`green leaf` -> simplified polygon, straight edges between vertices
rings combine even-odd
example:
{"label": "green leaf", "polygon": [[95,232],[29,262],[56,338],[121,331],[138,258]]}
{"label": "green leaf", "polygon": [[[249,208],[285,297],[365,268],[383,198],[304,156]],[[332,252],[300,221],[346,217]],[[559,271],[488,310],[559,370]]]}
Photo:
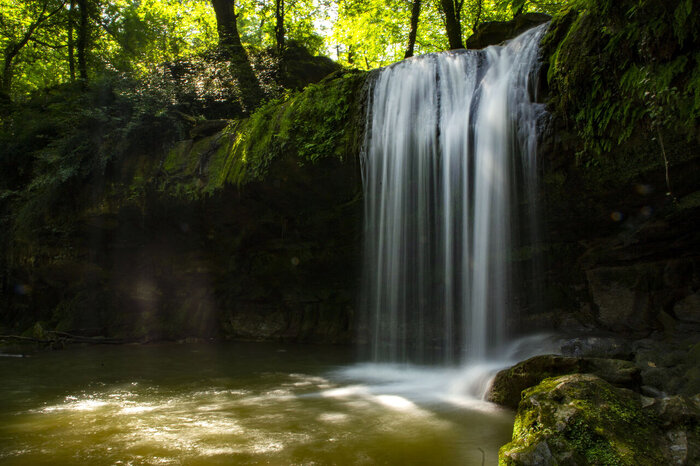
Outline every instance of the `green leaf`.
{"label": "green leaf", "polygon": [[512,5],[511,7],[513,12],[517,12],[518,11],[524,6],[527,1],[528,0],[513,0]]}

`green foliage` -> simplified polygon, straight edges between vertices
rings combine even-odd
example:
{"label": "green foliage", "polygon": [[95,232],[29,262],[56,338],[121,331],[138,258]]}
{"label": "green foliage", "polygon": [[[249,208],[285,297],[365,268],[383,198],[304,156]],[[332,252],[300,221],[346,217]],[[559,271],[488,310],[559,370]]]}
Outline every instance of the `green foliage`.
{"label": "green foliage", "polygon": [[700,57],[698,53],[700,24],[699,4],[690,0],[671,3],[655,0],[632,1],[576,0],[556,17],[543,43],[545,52],[550,58],[548,76],[555,110],[574,124],[584,143],[582,155],[585,161],[592,162],[596,156],[610,151],[641,131],[670,130],[694,138],[700,115]]}
{"label": "green foliage", "polygon": [[148,0],[137,2],[126,0],[103,2],[100,11],[105,33],[98,34],[96,48],[102,61],[110,68],[122,71],[137,71],[144,73],[152,70],[163,62],[172,61],[199,54],[214,47],[216,43],[216,23],[211,6],[206,1],[186,0]]}
{"label": "green foliage", "polygon": [[21,237],[40,235],[66,234],[62,217],[72,215],[79,209],[88,206],[108,189],[110,182],[122,175],[114,171],[116,164],[135,154],[152,154],[163,150],[163,145],[182,137],[184,128],[182,121],[172,110],[171,104],[152,88],[147,93],[134,82],[115,79],[96,82],[86,92],[78,85],[69,86],[38,94],[28,103],[19,107],[0,125],[0,144],[6,149],[0,153],[0,166],[7,168],[0,180],[0,195],[7,201],[0,208],[9,214],[13,230]]}
{"label": "green foliage", "polygon": [[[211,54],[217,43],[216,19],[210,2],[206,0],[145,0],[137,2],[126,0],[107,1],[90,0],[88,68],[91,79],[118,72],[127,72],[138,77],[152,76],[162,69],[163,63],[196,62]],[[68,0],[30,0],[24,1],[0,0],[0,53],[4,53],[20,41],[45,9],[58,12],[33,31],[31,39],[13,61],[12,97],[17,101],[26,98],[34,91],[70,82],[68,50],[69,46],[69,31],[73,25],[73,45],[77,44],[76,17],[71,18]],[[314,24],[325,15],[327,4],[302,0],[287,4],[285,19],[288,40],[301,44],[315,54],[322,52],[323,40]],[[245,2],[239,9],[238,21],[244,45],[257,54],[274,44],[274,2]]]}
{"label": "green foliage", "polygon": [[305,161],[314,162],[325,157],[336,157],[341,159],[352,152],[349,148],[353,145],[352,134],[344,130],[352,123],[351,112],[351,105],[358,100],[359,88],[362,83],[362,79],[357,79],[360,74],[347,72],[333,80],[310,86],[290,103],[284,115],[289,122],[288,128],[280,127],[280,137],[288,140],[295,144],[300,159]]}
{"label": "green foliage", "polygon": [[[67,68],[54,66],[65,57],[66,27],[66,17],[63,6],[65,2],[60,0],[27,0],[19,2],[11,0],[0,0],[0,73],[6,76],[0,75],[0,82],[7,92],[24,93],[40,88],[57,84],[67,79]],[[9,78],[11,83],[3,82]]]}
{"label": "green foliage", "polygon": [[[164,62],[195,61],[215,49],[217,42],[216,18],[209,0],[145,0],[136,2],[128,0],[89,0],[87,64],[90,80],[112,72],[128,72],[140,77],[156,74]],[[357,68],[368,69],[389,64],[402,59],[406,48],[412,0],[391,0],[387,3],[374,0],[313,1],[299,0],[285,3],[286,41],[302,45],[314,55],[325,53],[335,55],[339,62]],[[0,50],[7,50],[8,46],[19,42],[45,7],[57,13],[32,32],[32,39],[22,49],[13,62],[11,94],[15,100],[25,98],[32,92],[70,81],[69,44],[76,46],[78,13],[70,10],[68,0],[29,0],[22,2],[0,0]],[[476,25],[487,21],[508,20],[518,10],[554,13],[564,0],[471,0],[462,4],[461,19],[464,38],[469,36]],[[251,55],[258,55],[275,45],[275,25],[274,2],[246,1],[237,3],[237,22],[243,44]],[[424,0],[422,4],[415,53],[424,53],[446,50],[447,42],[439,0]],[[689,12],[680,9],[676,21],[683,24]]]}
{"label": "green foliage", "polygon": [[[346,65],[362,69],[370,69],[386,65],[403,59],[406,50],[412,2],[408,0],[391,0],[387,3],[374,0],[350,0],[339,2],[338,17],[333,26],[332,35],[327,39],[329,49],[337,54],[338,61]],[[489,21],[503,21],[512,19],[514,13],[524,6],[524,11],[534,11],[552,14],[561,7],[563,0],[542,0],[538,1],[512,0],[472,0],[463,3],[460,17],[462,26],[463,38],[469,37],[477,24]],[[422,2],[417,34],[415,55],[446,50],[448,46],[443,15],[439,0],[428,0]]]}
{"label": "green foliage", "polygon": [[266,175],[271,162],[283,154],[294,154],[300,164],[313,163],[327,157],[342,159],[357,152],[358,124],[353,116],[359,104],[357,96],[365,80],[365,73],[345,72],[330,77],[318,84],[311,84],[302,92],[268,102],[259,108],[249,119],[235,123],[228,128],[229,142],[216,155],[212,163],[222,168],[218,177],[219,183],[228,182],[239,184],[261,179]]}
{"label": "green foliage", "polygon": [[[285,21],[286,39],[302,44],[313,54],[319,54],[324,52],[324,39],[316,23],[320,20],[324,20],[330,6],[328,1],[297,0],[293,2],[285,2]],[[254,49],[259,50],[275,46],[275,2],[243,2],[239,8],[238,25],[243,43]]]}
{"label": "green foliage", "polygon": [[501,449],[500,464],[510,464],[511,454],[526,455],[539,444],[545,442],[551,450],[555,459],[571,458],[576,462],[594,465],[608,465],[631,466],[664,464],[657,443],[660,434],[657,418],[650,412],[644,411],[638,397],[630,392],[624,392],[597,378],[585,374],[545,379],[538,385],[524,391],[515,422],[512,442]]}

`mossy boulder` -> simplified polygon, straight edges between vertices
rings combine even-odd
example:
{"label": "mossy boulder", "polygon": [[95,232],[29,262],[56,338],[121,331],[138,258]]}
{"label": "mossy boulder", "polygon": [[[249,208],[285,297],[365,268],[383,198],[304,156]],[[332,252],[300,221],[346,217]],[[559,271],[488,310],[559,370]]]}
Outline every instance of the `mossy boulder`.
{"label": "mossy boulder", "polygon": [[[211,195],[229,185],[241,186],[266,180],[273,164],[283,165],[303,175],[303,171],[295,170],[294,166],[310,165],[325,159],[353,162],[358,153],[361,142],[362,122],[359,118],[366,73],[350,71],[340,71],[329,76],[320,83],[309,85],[305,90],[281,99],[272,100],[261,106],[251,117],[229,121],[219,120],[197,122],[191,131],[191,139],[176,143],[170,150],[158,169],[151,168],[150,178],[144,178],[143,182],[157,182],[160,190],[176,197],[195,198]],[[285,179],[290,176],[280,173]]]}
{"label": "mossy boulder", "polygon": [[499,453],[499,465],[507,466],[580,465],[603,465],[656,466],[670,463],[670,447],[664,436],[658,416],[651,410],[645,410],[640,396],[628,390],[618,389],[592,374],[576,374],[555,378],[545,379],[542,383],[525,391],[519,406],[515,422],[512,442],[502,447]]}
{"label": "mossy boulder", "polygon": [[496,376],[486,396],[487,400],[507,407],[515,409],[520,401],[523,390],[537,385],[544,379],[556,376],[579,373],[591,373],[617,386],[629,388],[638,388],[641,380],[640,371],[632,362],[621,360],[597,358],[580,358],[549,355],[533,357],[510,368],[500,371]]}

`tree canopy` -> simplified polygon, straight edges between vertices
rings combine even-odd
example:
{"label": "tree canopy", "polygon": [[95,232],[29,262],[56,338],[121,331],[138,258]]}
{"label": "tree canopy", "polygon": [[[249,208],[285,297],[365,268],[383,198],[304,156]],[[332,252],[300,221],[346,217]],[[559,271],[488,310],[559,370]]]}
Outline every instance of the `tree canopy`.
{"label": "tree canopy", "polygon": [[[2,55],[1,91],[7,98],[20,99],[34,91],[77,80],[86,81],[108,73],[128,73],[139,77],[154,72],[164,63],[205,56],[219,47],[219,34],[234,22],[242,46],[247,55],[257,55],[268,49],[281,52],[289,42],[305,47],[314,55],[326,55],[346,66],[365,69],[386,65],[412,55],[459,47],[479,24],[488,21],[505,20],[526,11],[555,12],[565,1],[560,0],[235,0],[25,0],[0,0],[0,51]],[[231,5],[232,16],[225,19],[227,24],[217,24],[216,3]]]}

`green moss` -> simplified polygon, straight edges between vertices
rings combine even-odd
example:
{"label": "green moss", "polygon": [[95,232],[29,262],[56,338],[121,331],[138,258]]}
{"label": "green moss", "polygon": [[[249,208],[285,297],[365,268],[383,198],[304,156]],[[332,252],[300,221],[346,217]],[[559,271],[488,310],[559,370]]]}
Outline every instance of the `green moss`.
{"label": "green moss", "polygon": [[607,153],[641,132],[648,134],[647,141],[661,132],[670,131],[683,137],[695,137],[700,113],[700,54],[696,53],[700,45],[700,15],[692,13],[692,2],[688,0],[670,3],[659,0],[624,0],[613,2],[606,0],[577,0],[557,15],[543,41],[543,51],[549,62],[548,80],[552,93],[551,107],[575,128],[583,142],[579,155],[580,162],[595,165]]}
{"label": "green moss", "polygon": [[660,453],[657,443],[660,435],[657,420],[651,415],[642,410],[641,404],[637,396],[617,389],[602,380],[590,375],[573,375],[546,379],[539,385],[525,391],[515,422],[512,442],[501,449],[501,464],[533,464],[522,460],[535,453],[541,443],[545,443],[554,458],[574,457],[579,464],[628,466],[664,464],[664,459]]}
{"label": "green moss", "polygon": [[[367,74],[358,72],[338,72],[320,83],[310,85],[303,91],[265,103],[249,118],[234,120],[219,134],[194,142],[183,141],[176,144],[165,156],[159,167],[151,163],[150,171],[145,169],[143,177],[150,183],[156,179],[159,191],[170,195],[191,199],[210,195],[228,184],[241,186],[253,181],[260,181],[266,177],[273,161],[285,157],[300,165],[316,162],[325,158],[346,160],[357,155],[361,141],[361,123],[359,119],[360,95]],[[145,186],[134,177],[131,186]]]}
{"label": "green moss", "polygon": [[214,156],[210,167],[213,183],[230,183],[239,185],[264,178],[272,161],[283,155],[295,155],[299,164],[312,163],[324,158],[331,157],[343,160],[357,153],[359,128],[355,117],[359,104],[357,96],[365,78],[363,73],[346,72],[307,87],[304,91],[290,97],[269,102],[256,111],[249,119],[236,122],[227,129],[226,136],[228,140]]}
{"label": "green moss", "polygon": [[178,143],[169,151],[163,165],[163,170],[167,173],[174,173],[180,171],[182,167],[185,163],[185,159],[192,146],[192,141],[186,140]]}

